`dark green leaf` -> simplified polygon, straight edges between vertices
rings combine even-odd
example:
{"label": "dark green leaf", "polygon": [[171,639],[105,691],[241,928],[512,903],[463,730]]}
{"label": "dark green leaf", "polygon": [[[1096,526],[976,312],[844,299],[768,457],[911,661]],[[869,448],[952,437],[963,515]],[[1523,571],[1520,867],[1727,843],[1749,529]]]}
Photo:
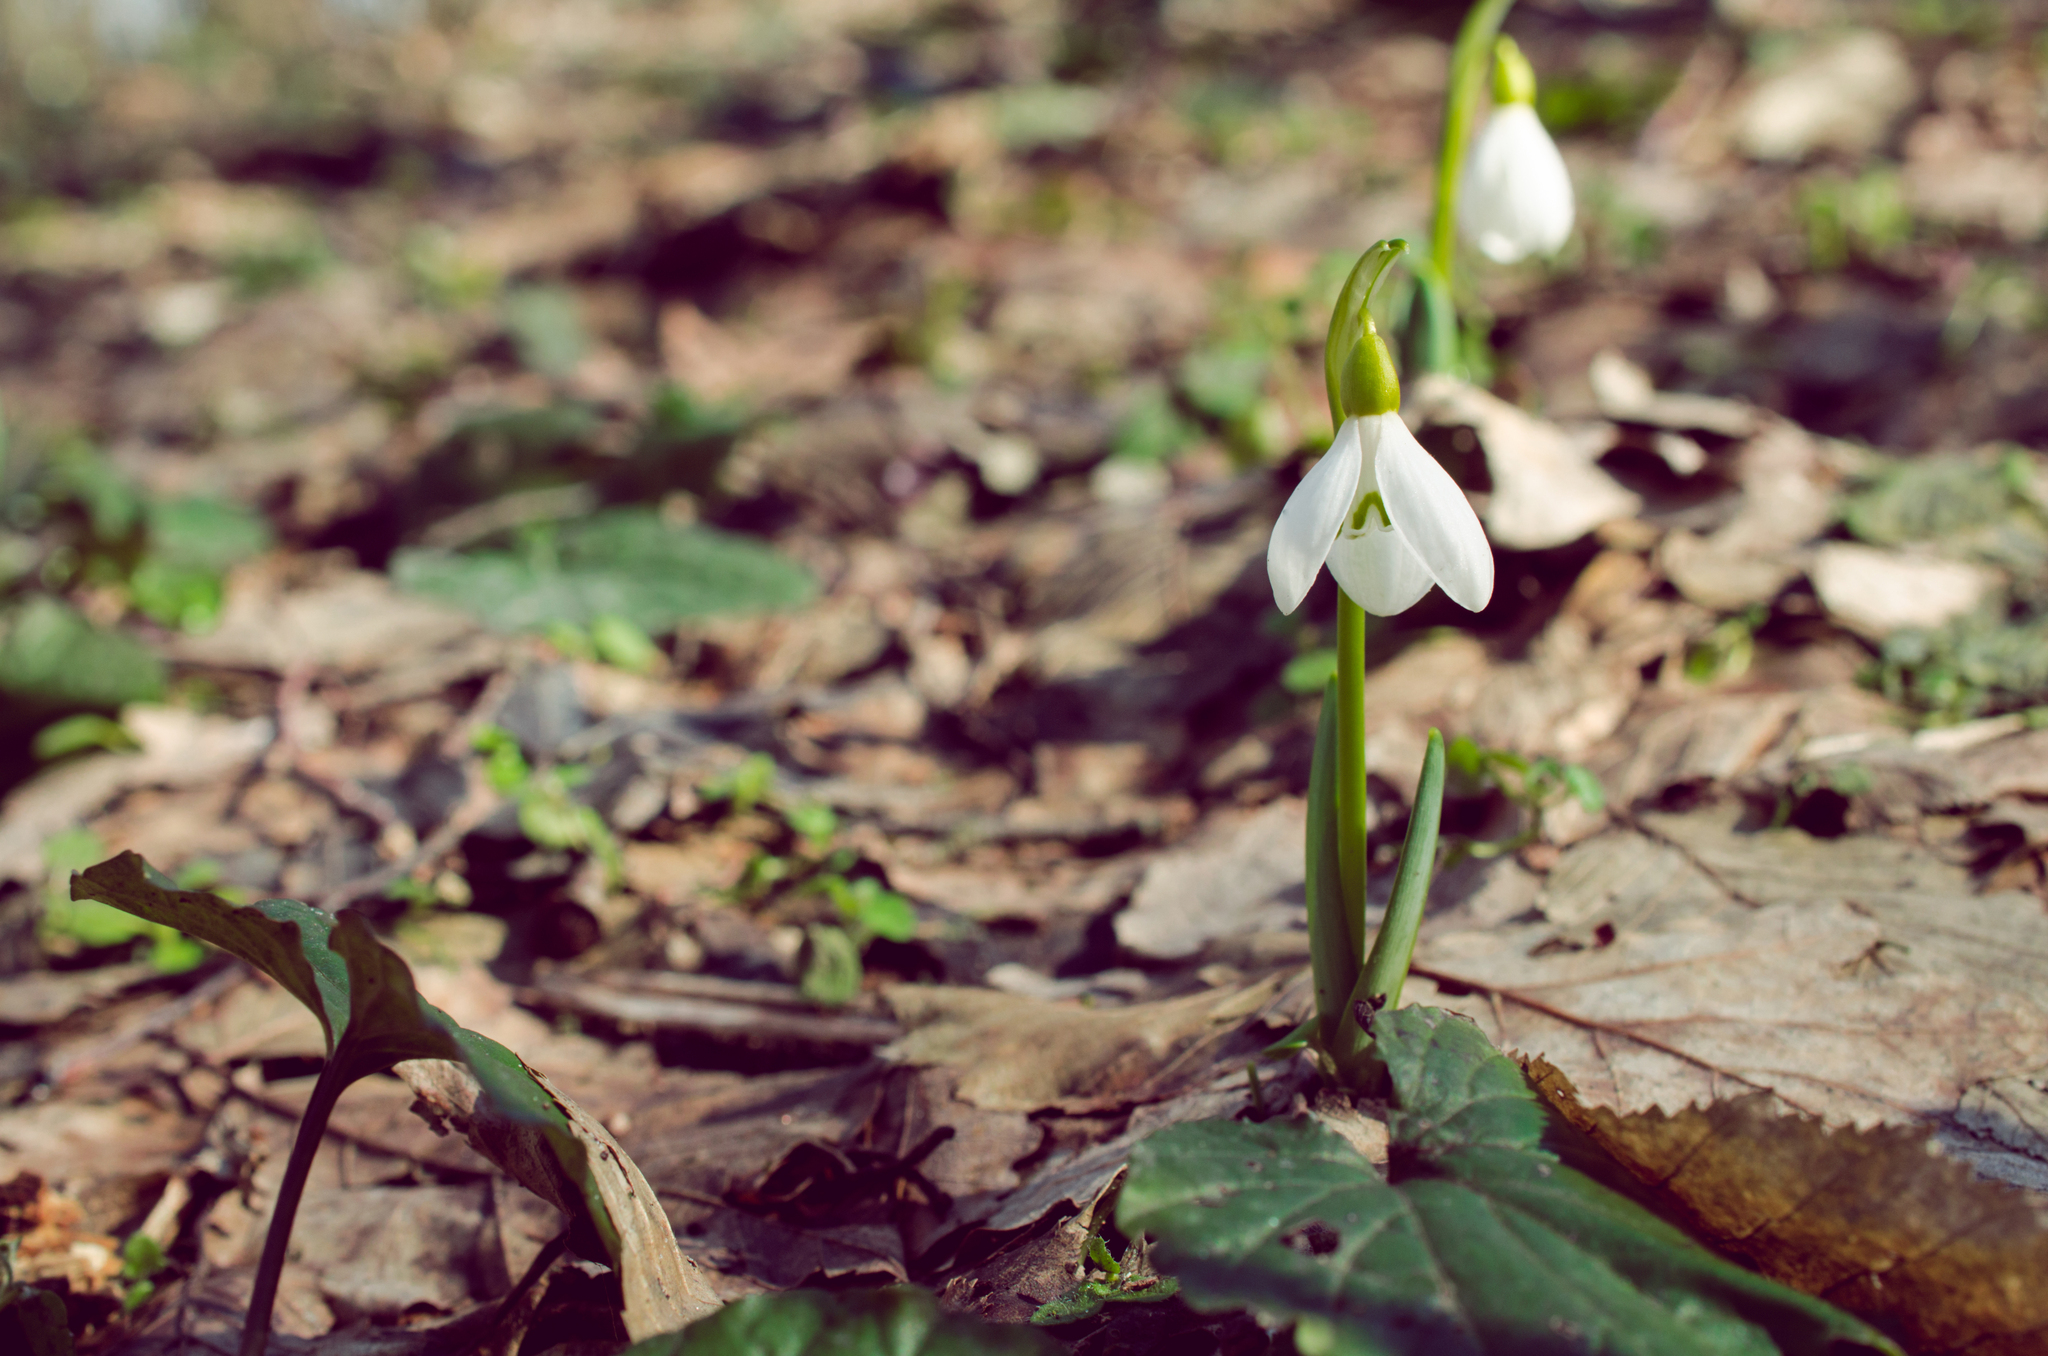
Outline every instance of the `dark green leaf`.
{"label": "dark green leaf", "polygon": [[124,634],[100,630],[78,612],[48,596],[38,594],[0,617],[0,690],[52,706],[118,707],[130,702],[157,700],[163,693],[166,675],[162,661],[135,639]]}
{"label": "dark green leaf", "polygon": [[1425,1356],[1594,1351],[1620,1356],[1823,1356],[1837,1340],[1895,1354],[1896,1348],[1865,1324],[1720,1259],[1659,1218],[1567,1167],[1540,1144],[1547,1118],[1517,1066],[1499,1055],[1467,1020],[1431,1008],[1381,1013],[1372,1031],[1393,1084],[1391,1172],[1386,1182],[1339,1135],[1312,1121],[1255,1125],[1215,1120],[1170,1127],[1137,1146],[1118,1208],[1119,1227],[1156,1236],[1160,1265],[1178,1277],[1190,1302],[1209,1307],[1245,1305],[1302,1319],[1305,1349]]}
{"label": "dark green leaf", "polygon": [[0,1288],[0,1350],[25,1356],[72,1356],[74,1345],[67,1325],[64,1301],[57,1295],[47,1290],[12,1283]]}
{"label": "dark green leaf", "polygon": [[624,1356],[1053,1356],[1063,1349],[1029,1328],[996,1326],[960,1315],[942,1314],[932,1294],[914,1287],[902,1286],[875,1290],[836,1292],[805,1290],[748,1296],[677,1333],[650,1339],[628,1349]]}
{"label": "dark green leaf", "polygon": [[72,876],[72,898],[96,900],[218,946],[263,970],[313,1011],[327,1033],[329,1053],[344,1083],[412,1058],[440,1058],[466,1063],[503,1115],[538,1128],[570,1184],[591,1209],[588,1222],[610,1257],[619,1257],[619,1235],[599,1195],[586,1151],[572,1133],[563,1109],[511,1051],[457,1024],[419,997],[406,962],[379,941],[361,917],[349,912],[338,919],[295,900],[271,899],[240,907],[208,892],[181,890],[131,852]]}
{"label": "dark green leaf", "polygon": [[348,969],[343,957],[328,948],[328,937],[336,922],[330,915],[294,900],[272,899],[240,907],[207,892],[180,890],[135,853],[128,852],[72,876],[71,899],[96,900],[152,922],[163,924],[243,958],[272,978],[312,1011],[324,1027],[330,1055],[350,1019]]}
{"label": "dark green leaf", "polygon": [[464,607],[500,631],[540,630],[560,621],[586,627],[607,614],[626,620],[650,635],[665,632],[683,619],[719,614],[770,611],[801,605],[813,595],[815,582],[801,567],[758,542],[703,526],[670,525],[650,510],[620,508],[563,525],[549,553],[488,551],[459,554],[423,549],[401,551],[393,558],[392,575],[403,588]]}
{"label": "dark green leaf", "polygon": [[335,920],[325,944],[347,967],[348,1022],[331,1055],[347,1082],[381,1071],[402,1060],[426,1058],[464,1060],[465,1052],[453,1038],[454,1022],[419,998],[410,970],[402,958],[379,942],[361,915],[348,911]]}

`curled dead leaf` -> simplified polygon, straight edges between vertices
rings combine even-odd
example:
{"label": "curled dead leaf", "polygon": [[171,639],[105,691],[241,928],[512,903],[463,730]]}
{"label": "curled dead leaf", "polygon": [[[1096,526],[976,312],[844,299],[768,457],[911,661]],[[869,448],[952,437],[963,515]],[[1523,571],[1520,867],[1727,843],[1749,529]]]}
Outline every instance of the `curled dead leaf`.
{"label": "curled dead leaf", "polygon": [[[618,1259],[626,1330],[635,1341],[676,1330],[718,1309],[721,1302],[693,1262],[680,1252],[658,1197],[637,1166],[606,1130],[537,1071],[527,1069],[534,1080],[555,1100],[584,1151],[592,1179],[620,1244]],[[590,1208],[580,1187],[568,1180],[541,1127],[511,1118],[493,1105],[468,1069],[449,1060],[405,1060],[393,1069],[416,1093],[415,1109],[439,1129],[445,1125],[464,1135],[473,1148],[576,1221],[584,1219]]]}

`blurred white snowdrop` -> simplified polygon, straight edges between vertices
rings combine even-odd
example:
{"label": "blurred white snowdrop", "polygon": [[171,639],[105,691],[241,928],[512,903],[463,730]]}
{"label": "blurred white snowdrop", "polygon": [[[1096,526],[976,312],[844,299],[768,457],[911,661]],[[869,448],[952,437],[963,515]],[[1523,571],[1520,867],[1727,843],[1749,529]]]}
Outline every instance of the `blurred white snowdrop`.
{"label": "blurred white snowdrop", "polygon": [[153,56],[168,42],[183,35],[192,24],[193,16],[184,0],[91,0],[90,11],[94,37],[108,55],[121,59],[140,60]]}
{"label": "blurred white snowdrop", "polygon": [[333,18],[372,27],[394,30],[421,22],[425,16],[423,0],[324,0],[324,7]]}
{"label": "blurred white snowdrop", "polygon": [[1511,39],[1502,36],[1497,45],[1494,78],[1495,108],[1469,150],[1461,185],[1458,224],[1463,238],[1496,263],[1512,263],[1532,254],[1554,254],[1568,239],[1574,220],[1573,189],[1563,158],[1535,112],[1536,79],[1532,67]]}
{"label": "blurred white snowdrop", "polygon": [[1268,569],[1277,607],[1289,614],[1299,606],[1325,564],[1345,592],[1368,613],[1387,617],[1415,605],[1434,583],[1462,607],[1478,612],[1491,599],[1495,564],[1485,534],[1462,490],[1405,426],[1396,410],[1346,418],[1328,452],[1295,488],[1276,523],[1269,542]]}

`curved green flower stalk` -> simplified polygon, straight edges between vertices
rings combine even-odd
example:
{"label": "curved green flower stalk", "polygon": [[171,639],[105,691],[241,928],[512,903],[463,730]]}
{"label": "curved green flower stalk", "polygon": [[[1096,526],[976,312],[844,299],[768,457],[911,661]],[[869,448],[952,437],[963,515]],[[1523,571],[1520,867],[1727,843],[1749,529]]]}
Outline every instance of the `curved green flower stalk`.
{"label": "curved green flower stalk", "polygon": [[1514,0],[1478,0],[1466,15],[1453,46],[1438,160],[1431,246],[1426,266],[1415,269],[1424,306],[1425,338],[1419,353],[1424,369],[1433,372],[1448,371],[1456,364],[1457,328],[1449,292],[1457,244],[1457,212],[1464,160],[1489,70],[1496,37]]}

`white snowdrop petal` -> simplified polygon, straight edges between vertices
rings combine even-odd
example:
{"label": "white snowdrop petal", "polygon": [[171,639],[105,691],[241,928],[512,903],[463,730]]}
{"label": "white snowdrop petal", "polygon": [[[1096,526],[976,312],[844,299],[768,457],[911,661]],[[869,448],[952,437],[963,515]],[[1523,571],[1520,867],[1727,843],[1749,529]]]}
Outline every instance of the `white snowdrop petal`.
{"label": "white snowdrop petal", "polygon": [[1352,503],[1352,514],[1347,516],[1326,562],[1342,590],[1361,607],[1375,615],[1388,616],[1404,611],[1425,595],[1434,582],[1428,570],[1392,529],[1382,506],[1367,509],[1363,526],[1355,526],[1357,508],[1381,489],[1375,471],[1377,456],[1390,417],[1398,425],[1398,416],[1378,415],[1356,420],[1362,454],[1360,472]]}
{"label": "white snowdrop petal", "polygon": [[1312,585],[1349,513],[1359,478],[1362,455],[1358,420],[1350,419],[1343,424],[1327,453],[1296,487],[1276,521],[1269,542],[1267,565],[1276,604],[1284,615],[1297,609]]}
{"label": "white snowdrop petal", "polygon": [[1494,261],[1509,264],[1531,253],[1552,254],[1568,239],[1574,219],[1573,191],[1564,160],[1531,105],[1517,103],[1498,106],[1469,149],[1459,205],[1459,229],[1468,241]]}
{"label": "white snowdrop petal", "polygon": [[1374,467],[1378,486],[1400,539],[1454,601],[1471,611],[1482,610],[1491,598],[1494,582],[1494,558],[1485,534],[1462,489],[1391,413],[1379,437]]}
{"label": "white snowdrop petal", "polygon": [[1327,560],[1329,569],[1343,591],[1366,612],[1380,616],[1392,616],[1409,609],[1428,592],[1434,581],[1428,569],[1414,556],[1396,532],[1381,526],[1375,513],[1372,526],[1357,534],[1347,530],[1339,536]]}

